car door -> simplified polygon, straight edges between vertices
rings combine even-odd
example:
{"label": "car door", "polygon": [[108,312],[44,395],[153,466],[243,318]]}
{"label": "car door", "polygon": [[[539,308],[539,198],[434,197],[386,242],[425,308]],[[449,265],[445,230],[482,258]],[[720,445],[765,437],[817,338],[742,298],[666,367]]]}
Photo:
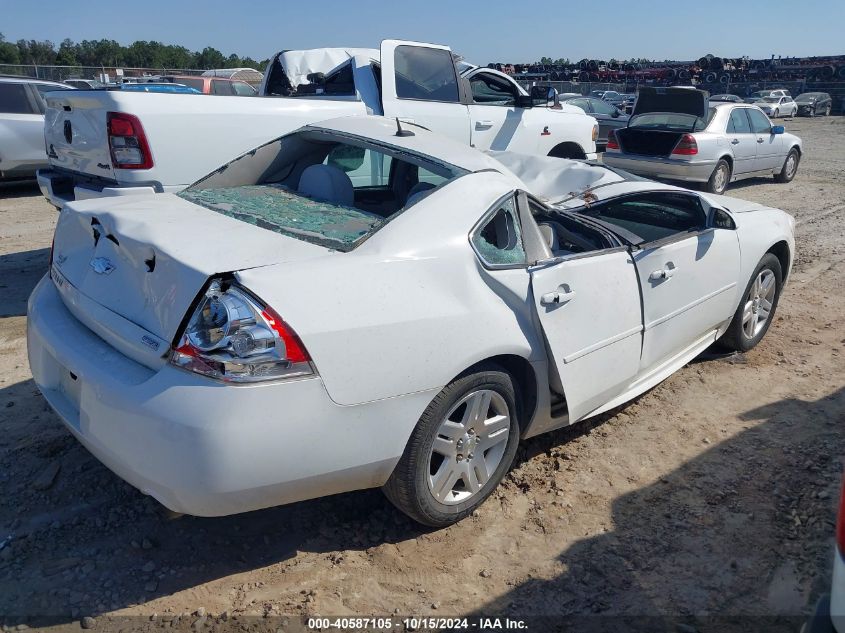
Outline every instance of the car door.
{"label": "car door", "polygon": [[[516,107],[517,94],[520,94],[517,86],[511,81],[488,71],[476,70],[464,75],[470,86],[472,102],[468,107],[470,123],[471,145],[481,150],[508,150],[520,125],[525,109]],[[520,148],[524,151],[532,151],[536,148]]]}
{"label": "car door", "polygon": [[2,138],[0,145],[0,170],[7,171],[18,168],[34,168],[40,165],[46,165],[47,159],[44,141],[44,125],[43,104],[36,90],[25,82],[0,82],[0,127],[5,127],[8,131]]}
{"label": "car door", "polygon": [[726,136],[730,144],[734,162],[733,169],[733,174],[744,174],[754,171],[758,144],[756,135],[752,132],[751,123],[747,114],[749,108],[735,107],[731,111],[726,128]]}
{"label": "car door", "polygon": [[756,137],[757,149],[754,164],[754,171],[772,170],[779,169],[785,158],[782,146],[782,135],[772,133],[773,124],[765,114],[756,108],[748,108],[748,113],[753,133]]}
{"label": "car door", "polygon": [[471,138],[468,105],[462,102],[459,80],[450,48],[445,46],[396,40],[384,40],[381,45],[381,65],[382,107],[385,116],[413,122],[469,145]]}
{"label": "car door", "polygon": [[785,96],[782,101],[781,111],[783,115],[787,114],[791,117],[795,116],[797,110],[797,106],[791,96]]}
{"label": "car door", "polygon": [[565,396],[570,423],[583,418],[625,391],[636,378],[640,362],[642,320],[640,293],[634,261],[625,246],[574,254],[540,262],[530,268],[533,300],[546,343],[550,364],[550,385]]}
{"label": "car door", "polygon": [[717,328],[732,316],[736,304],[738,272],[740,268],[738,236],[734,230],[707,228],[707,208],[697,195],[684,192],[653,192],[621,198],[603,205],[601,216],[607,221],[618,224],[647,240],[632,251],[642,295],[643,333],[640,373],[645,374],[658,369],[705,337],[714,336]]}
{"label": "car door", "polygon": [[596,118],[599,123],[599,141],[606,144],[609,131],[619,129],[625,127],[627,123],[628,117],[620,113],[618,109],[613,105],[602,100],[596,99],[589,99],[591,110],[590,114]]}

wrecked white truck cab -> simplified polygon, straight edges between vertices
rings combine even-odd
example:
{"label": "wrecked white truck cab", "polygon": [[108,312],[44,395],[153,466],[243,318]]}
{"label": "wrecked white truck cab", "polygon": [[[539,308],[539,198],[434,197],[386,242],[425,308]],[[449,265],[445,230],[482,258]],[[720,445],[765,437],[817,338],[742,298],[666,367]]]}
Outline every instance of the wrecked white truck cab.
{"label": "wrecked white truck cab", "polygon": [[33,380],[68,428],[93,454],[124,479],[175,511],[208,516],[229,514],[378,485],[400,509],[426,525],[443,526],[467,516],[493,492],[514,458],[519,440],[570,424],[624,403],[663,380],[715,341],[747,351],[764,338],[794,257],[793,221],[785,212],[738,200],[688,191],[583,162],[509,153],[486,154],[413,125],[379,117],[346,117],[308,126],[246,153],[180,193],[69,202],[59,214],[50,269],[28,300],[27,345]]}
{"label": "wrecked white truck cab", "polygon": [[116,90],[90,90],[48,95],[44,135],[51,168],[38,171],[39,187],[50,202],[58,207],[69,201],[108,196],[179,191],[241,153],[306,124],[343,116],[383,115],[417,124],[473,147],[570,158],[595,158],[596,121],[577,107],[551,104],[546,98],[532,99],[514,80],[494,70],[474,67],[459,69],[448,46],[386,39],[380,49],[334,48],[280,52],[269,63],[260,91],[261,98],[246,99],[213,95],[132,93]]}

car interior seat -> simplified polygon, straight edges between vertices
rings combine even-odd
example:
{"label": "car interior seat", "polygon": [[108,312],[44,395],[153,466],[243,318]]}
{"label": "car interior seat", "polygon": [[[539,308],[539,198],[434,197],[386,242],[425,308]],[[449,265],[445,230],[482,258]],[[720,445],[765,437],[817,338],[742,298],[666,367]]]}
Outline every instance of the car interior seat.
{"label": "car interior seat", "polygon": [[434,184],[426,182],[418,182],[409,191],[404,207],[406,208],[419,201],[425,197],[435,188]]}
{"label": "car interior seat", "polygon": [[354,206],[354,188],[348,175],[343,171],[335,166],[322,164],[308,166],[301,174],[297,191],[302,194],[312,198],[346,206]]}

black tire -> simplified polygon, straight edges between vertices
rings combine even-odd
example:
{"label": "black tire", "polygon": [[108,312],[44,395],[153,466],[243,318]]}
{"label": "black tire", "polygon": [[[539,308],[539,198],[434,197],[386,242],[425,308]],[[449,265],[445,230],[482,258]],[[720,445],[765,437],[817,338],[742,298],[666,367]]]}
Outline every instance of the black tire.
{"label": "black tire", "polygon": [[[496,365],[490,364],[478,367],[473,372],[460,376],[447,386],[434,398],[421,417],[410,438],[403,454],[383,489],[386,496],[397,508],[416,521],[424,525],[438,528],[447,526],[457,522],[469,515],[486,500],[495,489],[509,469],[515,456],[519,440],[520,399],[509,374]],[[509,434],[500,462],[484,485],[464,502],[447,505],[436,499],[429,486],[429,481],[433,443],[448,413],[469,394],[482,389],[496,392],[504,399],[510,414]]]}
{"label": "black tire", "polygon": [[831,107],[832,106],[828,105],[824,112],[823,116],[829,116],[831,111]]}
{"label": "black tire", "polygon": [[[800,161],[800,153],[793,147],[788,154],[785,160],[781,170],[778,174],[775,175],[775,180],[780,183],[787,183],[792,181],[797,173],[797,171]],[[794,160],[794,166],[790,169],[790,159]]]}
{"label": "black tire", "polygon": [[[779,259],[771,253],[767,253],[761,260],[748,282],[732,320],[728,328],[718,342],[723,347],[733,350],[743,352],[749,351],[757,345],[766,334],[774,319],[782,287],[782,270]],[[764,270],[769,270],[774,274],[775,286],[774,298],[771,302],[772,306],[767,320],[763,325],[762,329],[753,336],[749,337],[743,327],[743,317],[746,305],[752,286]]]}
{"label": "black tire", "polygon": [[[716,194],[723,194],[731,180],[732,171],[730,164],[724,159],[720,159],[718,162],[704,188],[708,192]],[[719,174],[720,170],[725,171],[723,176],[721,179]]]}
{"label": "black tire", "polygon": [[775,109],[775,110],[773,113],[773,119],[779,118],[779,109]]}

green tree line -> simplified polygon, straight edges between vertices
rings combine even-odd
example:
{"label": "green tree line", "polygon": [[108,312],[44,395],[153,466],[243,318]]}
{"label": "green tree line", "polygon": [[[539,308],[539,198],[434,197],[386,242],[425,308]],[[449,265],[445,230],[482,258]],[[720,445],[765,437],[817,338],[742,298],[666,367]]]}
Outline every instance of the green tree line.
{"label": "green tree line", "polygon": [[126,47],[111,39],[73,41],[65,38],[57,47],[52,41],[21,40],[9,43],[0,32],[0,64],[128,67],[151,68],[183,68],[202,69],[248,67],[263,70],[269,60],[257,61],[249,57],[241,57],[234,53],[227,56],[213,47],[206,47],[200,52],[191,51],[184,47],[153,41],[136,41]]}

